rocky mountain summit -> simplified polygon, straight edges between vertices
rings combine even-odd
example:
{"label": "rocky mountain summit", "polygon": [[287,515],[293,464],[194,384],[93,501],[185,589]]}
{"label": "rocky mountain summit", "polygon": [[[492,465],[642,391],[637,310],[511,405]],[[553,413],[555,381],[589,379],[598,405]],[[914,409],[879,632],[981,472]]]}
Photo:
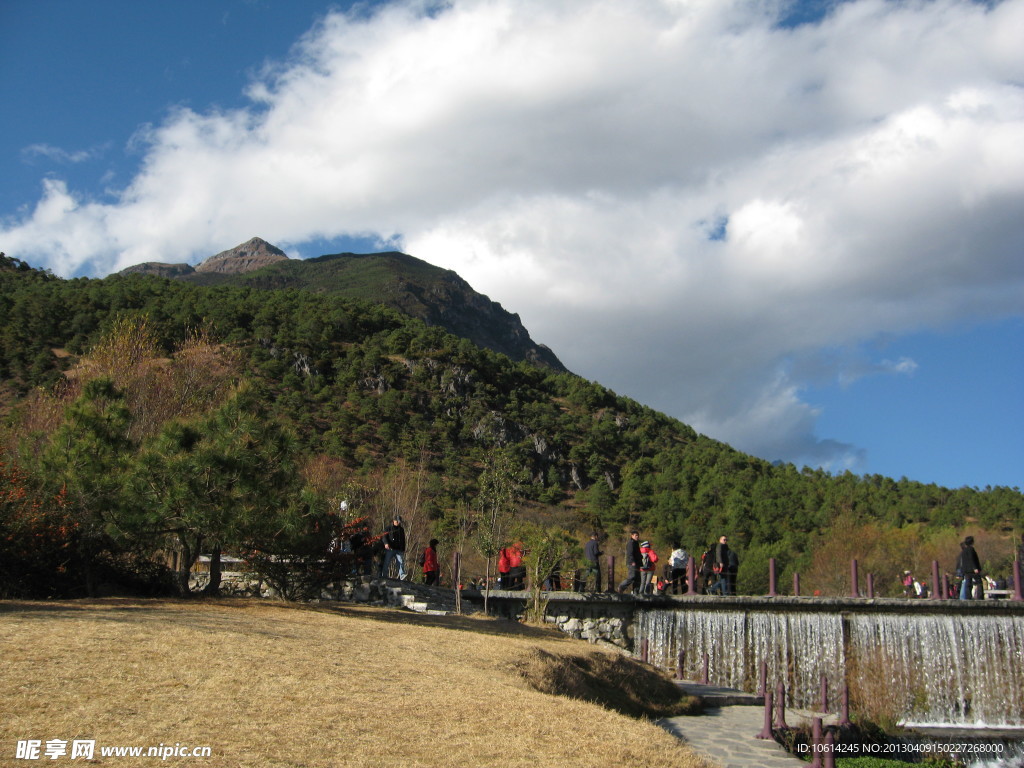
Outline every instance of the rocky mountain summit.
{"label": "rocky mountain summit", "polygon": [[186,263],[173,263],[147,262],[125,268],[120,274],[140,273],[173,279],[186,279],[196,274],[241,275],[280,261],[287,261],[289,257],[279,248],[258,237],[253,237],[245,243],[211,256],[197,266]]}
{"label": "rocky mountain summit", "polygon": [[207,259],[195,268],[196,273],[237,274],[248,273],[278,262],[290,260],[282,250],[258,237],[253,237],[248,241],[231,249],[221,252]]}
{"label": "rocky mountain summit", "polygon": [[281,250],[257,236],[244,243],[210,257],[197,266],[151,262],[127,268],[122,273],[141,273],[207,285],[218,284],[241,285],[268,290],[292,288],[338,294],[348,298],[379,302],[471,341],[480,346],[506,355],[512,359],[563,371],[565,367],[548,347],[534,342],[518,316],[475,290],[454,271],[440,268],[404,253],[394,252],[367,254],[340,253],[305,260],[291,259]]}

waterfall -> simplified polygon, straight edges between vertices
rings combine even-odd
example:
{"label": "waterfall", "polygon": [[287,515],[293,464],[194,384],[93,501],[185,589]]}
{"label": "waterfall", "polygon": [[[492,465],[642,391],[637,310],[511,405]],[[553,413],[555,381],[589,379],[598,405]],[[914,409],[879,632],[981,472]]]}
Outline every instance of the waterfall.
{"label": "waterfall", "polygon": [[644,609],[636,612],[634,629],[635,643],[646,638],[650,663],[674,671],[681,651],[684,655],[684,678],[700,679],[706,653],[709,683],[753,692],[757,689],[761,661],[767,662],[769,686],[785,682],[787,706],[816,710],[820,704],[820,677],[827,679],[830,711],[838,711],[838,695],[844,684],[850,687],[852,697],[890,701],[903,721],[923,724],[1002,727],[1024,726],[1024,617],[939,614],[849,613],[792,610]]}
{"label": "waterfall", "polygon": [[834,614],[804,614],[783,612],[714,610],[710,611],[645,610],[637,612],[635,637],[648,639],[650,662],[671,670],[676,667],[679,652],[684,651],[684,677],[697,680],[702,674],[704,653],[709,656],[708,677],[711,684],[754,692],[758,685],[761,661],[767,662],[767,678],[771,686],[782,680],[786,685],[787,706],[814,708],[820,700],[820,678],[824,674],[831,687],[842,683],[844,664],[841,618]]}
{"label": "waterfall", "polygon": [[1012,616],[923,615],[917,616],[856,614],[850,617],[852,654],[869,665],[876,664],[890,670],[892,691],[905,703],[905,720],[911,723],[995,727],[1024,726],[1024,618]]}

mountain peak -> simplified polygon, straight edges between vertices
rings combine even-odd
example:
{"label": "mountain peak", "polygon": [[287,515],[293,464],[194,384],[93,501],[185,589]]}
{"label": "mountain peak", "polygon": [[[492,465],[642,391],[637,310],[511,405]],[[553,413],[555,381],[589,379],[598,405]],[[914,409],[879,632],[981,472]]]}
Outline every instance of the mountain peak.
{"label": "mountain peak", "polygon": [[241,274],[253,271],[277,262],[288,260],[288,256],[279,248],[258,237],[253,237],[248,241],[233,248],[219,253],[209,258],[196,267],[196,273]]}

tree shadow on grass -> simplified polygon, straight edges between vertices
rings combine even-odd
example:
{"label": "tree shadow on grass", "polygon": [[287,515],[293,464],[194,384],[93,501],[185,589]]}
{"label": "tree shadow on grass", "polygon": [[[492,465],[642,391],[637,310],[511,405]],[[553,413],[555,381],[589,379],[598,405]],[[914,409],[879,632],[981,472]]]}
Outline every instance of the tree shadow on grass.
{"label": "tree shadow on grass", "polygon": [[321,604],[316,606],[300,606],[308,609],[337,614],[356,619],[362,619],[402,625],[440,628],[486,635],[552,640],[570,640],[567,636],[556,629],[549,627],[530,625],[507,619],[474,615],[429,615],[401,609],[343,604],[326,606]]}
{"label": "tree shadow on grass", "polygon": [[[231,618],[230,611],[266,608],[313,612],[343,616],[347,618],[410,626],[428,627],[470,632],[483,635],[566,641],[571,639],[554,628],[524,624],[511,620],[492,617],[459,615],[429,615],[396,608],[351,604],[313,604],[274,602],[257,598],[196,598],[191,599],[159,598],[105,598],[52,601],[12,600],[0,601],[0,615],[16,613],[31,614],[63,614],[68,618],[85,618],[120,623],[166,623],[180,620],[197,629],[205,623],[220,630],[233,629],[249,634],[255,630],[240,616]],[[191,608],[200,609],[181,613],[161,609]],[[202,617],[202,610],[212,610],[211,614]]]}

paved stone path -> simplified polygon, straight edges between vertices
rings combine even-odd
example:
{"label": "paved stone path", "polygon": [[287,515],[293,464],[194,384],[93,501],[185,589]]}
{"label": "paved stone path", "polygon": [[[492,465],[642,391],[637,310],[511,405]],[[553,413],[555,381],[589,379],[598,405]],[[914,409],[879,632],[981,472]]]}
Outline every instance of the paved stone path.
{"label": "paved stone path", "polygon": [[[705,705],[704,715],[667,718],[659,721],[659,725],[684,741],[697,752],[706,755],[725,768],[796,768],[807,763],[788,753],[775,741],[755,738],[763,730],[764,720],[763,700],[744,692],[687,682],[679,682],[685,691],[702,699]],[[810,722],[811,713],[787,710],[786,717],[790,727]]]}

